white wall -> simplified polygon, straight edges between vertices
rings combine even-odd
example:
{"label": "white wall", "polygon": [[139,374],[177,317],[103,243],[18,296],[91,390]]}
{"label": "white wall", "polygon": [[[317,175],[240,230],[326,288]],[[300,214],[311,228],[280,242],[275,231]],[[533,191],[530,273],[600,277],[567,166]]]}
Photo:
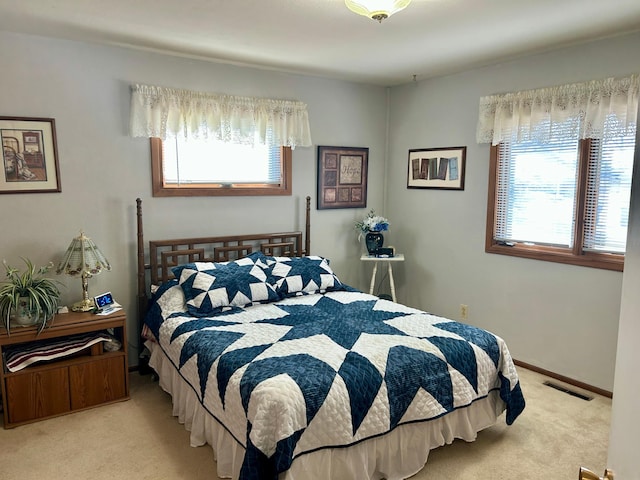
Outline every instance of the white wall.
{"label": "white wall", "polygon": [[637,439],[640,428],[640,414],[638,410],[638,400],[640,396],[640,377],[637,370],[640,359],[637,344],[640,334],[640,246],[640,147],[640,129],[637,129],[635,159],[628,238],[622,289],[622,296],[613,397],[610,441],[608,460],[608,466],[614,470],[617,478],[628,480],[640,480],[640,473],[637,462],[638,443]]}
{"label": "white wall", "polygon": [[[400,301],[452,318],[459,318],[459,304],[469,305],[469,322],[492,331],[505,338],[514,358],[606,390],[612,391],[622,279],[622,273],[484,253],[488,181],[489,145],[476,143],[475,136],[480,96],[630,74],[638,71],[640,64],[639,33],[514,60],[506,63],[391,89],[388,203],[386,207],[392,226],[389,236],[407,258],[404,271],[397,275],[401,290]],[[468,146],[464,191],[443,191],[406,188],[408,148]]]}
{"label": "white wall", "polygon": [[[98,244],[112,264],[112,270],[89,280],[90,295],[110,290],[129,312],[130,343],[135,343],[135,300],[136,266],[135,198],[142,197],[146,239],[303,229],[304,197],[312,195],[312,253],[327,255],[341,279],[358,287],[361,278],[358,258],[362,247],[357,243],[352,223],[366,213],[366,209],[316,210],[316,145],[370,147],[368,205],[382,205],[386,123],[386,92],[382,88],[212,63],[118,48],[0,32],[0,57],[3,66],[0,93],[0,116],[43,117],[55,118],[62,188],[62,193],[0,195],[0,256],[18,267],[22,255],[38,263],[58,262],[73,237],[82,229]],[[293,154],[293,195],[285,197],[236,197],[152,198],[151,189],[149,140],[128,137],[129,86],[137,82],[220,93],[301,100],[308,104],[313,147],[296,149]],[[62,299],[66,303],[81,299],[81,280],[59,277],[67,285]]]}

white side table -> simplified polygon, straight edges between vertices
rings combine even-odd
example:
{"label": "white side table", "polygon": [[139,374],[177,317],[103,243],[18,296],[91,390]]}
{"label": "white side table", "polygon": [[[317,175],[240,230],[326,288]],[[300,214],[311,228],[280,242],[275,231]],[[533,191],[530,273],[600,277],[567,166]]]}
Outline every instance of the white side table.
{"label": "white side table", "polygon": [[388,267],[388,271],[391,293],[393,301],[397,302],[395,290],[395,287],[392,269],[392,264],[395,262],[403,262],[405,259],[403,254],[396,254],[392,257],[378,257],[366,255],[363,254],[361,257],[361,261],[365,261],[374,262],[374,266],[372,275],[371,280],[369,294],[373,294],[378,265],[379,262],[386,262]]}

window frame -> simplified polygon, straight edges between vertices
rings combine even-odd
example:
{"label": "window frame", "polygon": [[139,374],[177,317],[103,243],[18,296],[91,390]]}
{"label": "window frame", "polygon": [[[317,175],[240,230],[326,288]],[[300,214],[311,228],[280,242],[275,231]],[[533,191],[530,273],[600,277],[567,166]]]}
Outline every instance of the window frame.
{"label": "window frame", "polygon": [[192,184],[168,185],[164,183],[163,166],[162,138],[150,137],[152,177],[152,193],[154,197],[180,197],[203,196],[245,196],[292,195],[292,149],[284,146],[280,148],[282,183],[278,184]]}
{"label": "window frame", "polygon": [[579,165],[576,196],[576,222],[573,241],[573,249],[541,245],[529,245],[522,242],[516,242],[508,245],[495,240],[495,223],[499,149],[501,144],[490,146],[489,186],[488,194],[485,252],[531,259],[617,271],[623,271],[625,254],[601,252],[583,251],[583,240],[585,225],[585,212],[589,163],[589,155],[592,139],[580,139],[578,157]]}

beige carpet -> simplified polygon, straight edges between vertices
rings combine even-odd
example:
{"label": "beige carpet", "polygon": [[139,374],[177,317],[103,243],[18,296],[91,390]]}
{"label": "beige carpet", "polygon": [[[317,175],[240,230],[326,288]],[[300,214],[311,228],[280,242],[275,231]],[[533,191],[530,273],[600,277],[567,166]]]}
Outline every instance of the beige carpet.
{"label": "beige carpet", "polygon": [[[171,414],[170,399],[151,378],[133,373],[131,377],[131,400],[7,430],[0,430],[0,480],[123,479],[162,479],[217,480],[211,447],[193,448],[189,446],[189,435]],[[524,369],[518,369],[528,407],[512,426],[506,427],[503,416],[496,425],[483,431],[473,443],[459,441],[431,452],[427,466],[412,479],[499,480],[543,479],[547,480],[576,479],[580,465],[599,473],[605,468],[609,430],[611,400],[594,394],[594,400],[586,401],[543,385],[546,377]]]}

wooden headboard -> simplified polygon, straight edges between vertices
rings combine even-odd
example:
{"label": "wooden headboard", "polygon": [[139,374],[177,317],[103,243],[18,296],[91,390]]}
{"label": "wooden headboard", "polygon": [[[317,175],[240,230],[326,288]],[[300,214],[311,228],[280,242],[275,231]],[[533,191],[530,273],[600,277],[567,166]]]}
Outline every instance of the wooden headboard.
{"label": "wooden headboard", "polygon": [[[148,242],[148,250],[145,246],[143,233],[142,202],[140,198],[136,199],[137,209],[137,286],[138,320],[141,327],[145,316],[149,299],[150,285],[157,285],[174,277],[170,269],[178,265],[197,261],[208,262],[218,262],[235,260],[256,251],[261,251],[267,255],[296,257],[310,255],[310,197],[306,196],[305,232],[298,231],[210,237],[188,238],[165,240],[153,240]],[[148,264],[144,259],[148,252]]]}

